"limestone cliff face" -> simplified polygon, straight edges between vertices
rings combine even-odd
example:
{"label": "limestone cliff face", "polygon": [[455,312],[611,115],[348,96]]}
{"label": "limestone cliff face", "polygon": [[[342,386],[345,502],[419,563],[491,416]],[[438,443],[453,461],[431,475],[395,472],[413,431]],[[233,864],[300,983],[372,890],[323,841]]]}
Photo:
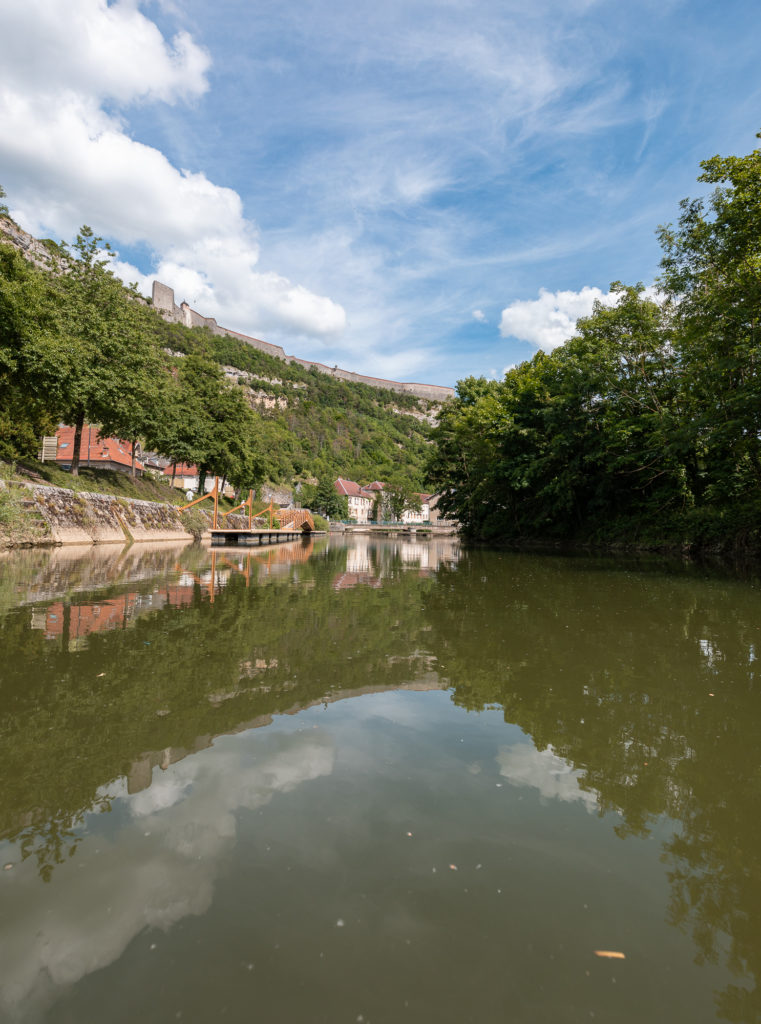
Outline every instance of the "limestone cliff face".
{"label": "limestone cliff face", "polygon": [[276,358],[327,374],[346,381],[366,384],[373,387],[387,389],[400,393],[411,394],[426,400],[440,403],[454,396],[454,389],[443,386],[387,380],[360,374],[286,354],[282,347],[219,326],[214,318],[203,317],[186,303],[176,304],[173,289],[154,280],[152,298],[154,307],[169,321],[183,324],[189,327],[205,327],[215,334],[234,337]]}
{"label": "limestone cliff face", "polygon": [[32,263],[39,268],[47,270],[55,269],[60,262],[59,258],[42,242],[36,239],[30,234],[22,229],[7,217],[0,217],[0,243],[11,244],[16,248]]}

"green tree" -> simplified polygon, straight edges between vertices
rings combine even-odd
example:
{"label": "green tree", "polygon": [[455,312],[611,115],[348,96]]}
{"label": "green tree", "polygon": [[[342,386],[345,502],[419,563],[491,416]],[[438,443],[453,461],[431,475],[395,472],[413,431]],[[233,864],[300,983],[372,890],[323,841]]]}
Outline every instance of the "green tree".
{"label": "green tree", "polygon": [[683,200],[678,224],[660,227],[659,235],[663,250],[661,285],[669,295],[676,328],[676,347],[684,382],[686,411],[699,470],[705,480],[707,501],[717,506],[747,504],[758,513],[761,473],[761,149],[744,157],[714,157],[701,163],[700,181],[717,187],[707,199]]}
{"label": "green tree", "polygon": [[384,487],[382,499],[382,506],[385,514],[388,514],[393,521],[400,521],[405,511],[413,511],[420,512],[422,508],[420,496],[414,489],[411,483],[405,480],[393,480]]}
{"label": "green tree", "polygon": [[155,340],[149,332],[144,310],[134,293],[129,292],[108,268],[110,249],[86,224],[78,235],[63,272],[54,279],[62,309],[61,371],[55,383],[54,396],[62,411],[63,418],[75,428],[72,474],[78,475],[82,429],[85,421],[102,424],[105,432],[113,430],[127,439],[134,440],[149,428],[152,418],[157,416],[161,401],[159,382],[163,361]]}
{"label": "green tree", "polygon": [[228,480],[237,488],[255,488],[264,476],[264,463],[256,438],[256,419],[247,402],[242,389],[235,385],[227,383],[221,370],[216,364],[200,356],[187,356],[181,360],[178,369],[182,400],[179,411],[193,427],[184,437],[196,453],[199,466],[199,490],[203,491],[206,476],[212,473]]}
{"label": "green tree", "polygon": [[41,435],[54,431],[60,410],[55,398],[55,387],[60,371],[59,361],[61,326],[59,313],[51,290],[49,277],[34,267],[11,245],[0,245],[0,458],[35,458]]}
{"label": "green tree", "polygon": [[339,495],[336,490],[332,479],[325,477],[320,479],[312,498],[311,510],[323,516],[340,519],[348,519],[348,499],[343,495]]}

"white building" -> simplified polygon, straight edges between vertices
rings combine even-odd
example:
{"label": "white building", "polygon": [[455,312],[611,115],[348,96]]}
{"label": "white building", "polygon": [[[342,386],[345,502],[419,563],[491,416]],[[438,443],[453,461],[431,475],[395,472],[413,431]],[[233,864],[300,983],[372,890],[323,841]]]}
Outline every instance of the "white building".
{"label": "white building", "polygon": [[348,502],[349,518],[354,520],[358,523],[368,523],[374,494],[352,481],[339,478],[335,481],[334,486],[338,494],[347,497]]}

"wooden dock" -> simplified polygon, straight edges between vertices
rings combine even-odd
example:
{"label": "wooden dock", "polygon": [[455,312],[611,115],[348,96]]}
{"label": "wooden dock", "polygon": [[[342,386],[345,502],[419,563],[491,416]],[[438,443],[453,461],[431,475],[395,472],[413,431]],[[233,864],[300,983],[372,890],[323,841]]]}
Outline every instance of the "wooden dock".
{"label": "wooden dock", "polygon": [[305,533],[300,529],[293,530],[285,529],[231,529],[218,528],[210,530],[212,546],[260,546],[266,544],[272,544],[298,540],[304,537]]}

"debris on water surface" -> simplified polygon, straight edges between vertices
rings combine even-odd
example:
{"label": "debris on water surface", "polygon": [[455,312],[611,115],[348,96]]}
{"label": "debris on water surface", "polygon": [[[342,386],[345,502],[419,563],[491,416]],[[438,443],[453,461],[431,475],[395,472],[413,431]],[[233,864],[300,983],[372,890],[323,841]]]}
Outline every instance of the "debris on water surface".
{"label": "debris on water surface", "polygon": [[449,866],[450,870],[457,871],[458,869],[458,867],[454,864],[450,864]]}
{"label": "debris on water surface", "polygon": [[336,922],[336,927],[343,927],[344,925],[344,920],[339,918]]}
{"label": "debris on water surface", "polygon": [[12,869],[14,864],[10,863],[6,863],[4,866],[4,870],[8,871]]}
{"label": "debris on water surface", "polygon": [[168,709],[159,709],[155,712],[157,716],[162,717],[166,716],[170,714],[170,710]]}
{"label": "debris on water surface", "polygon": [[594,952],[596,956],[604,958],[617,959],[625,959],[625,955],[623,952],[606,950],[595,950]]}
{"label": "debris on water surface", "polygon": [[413,833],[409,831],[405,833],[407,837],[412,837]]}
{"label": "debris on water surface", "polygon": [[99,678],[104,677],[106,673],[104,672],[100,672],[102,673],[97,674],[96,678]]}

